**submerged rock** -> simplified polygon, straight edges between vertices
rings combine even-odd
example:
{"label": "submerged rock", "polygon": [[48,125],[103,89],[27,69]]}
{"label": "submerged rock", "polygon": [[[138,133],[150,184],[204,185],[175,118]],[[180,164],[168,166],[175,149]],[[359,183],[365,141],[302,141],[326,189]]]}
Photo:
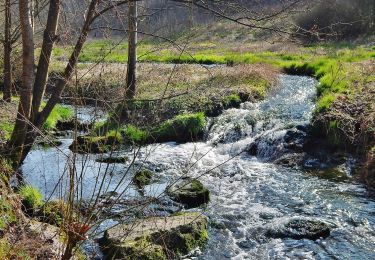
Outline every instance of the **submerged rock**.
{"label": "submerged rock", "polygon": [[207,218],[199,213],[194,212],[180,214],[176,216],[142,219],[127,225],[118,225],[104,232],[104,237],[99,242],[101,248],[106,255],[108,259],[175,259],[188,253],[198,247],[203,247],[208,240],[207,225]]}
{"label": "submerged rock", "polygon": [[330,228],[326,223],[319,220],[312,219],[296,218],[292,218],[281,222],[276,225],[272,225],[267,229],[266,234],[267,237],[278,238],[307,239],[314,240],[321,238],[327,238],[330,234]]}
{"label": "submerged rock", "polygon": [[189,177],[188,177],[181,180],[170,186],[167,190],[167,194],[174,200],[183,204],[188,208],[198,207],[203,204],[208,203],[210,198],[208,189],[206,189],[200,181]]}

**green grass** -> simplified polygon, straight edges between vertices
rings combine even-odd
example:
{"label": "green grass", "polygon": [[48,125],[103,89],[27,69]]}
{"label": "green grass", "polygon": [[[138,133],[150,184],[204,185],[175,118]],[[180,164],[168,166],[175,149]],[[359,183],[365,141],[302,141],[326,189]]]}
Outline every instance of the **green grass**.
{"label": "green grass", "polygon": [[14,208],[10,201],[5,198],[4,196],[0,196],[0,230],[4,230],[8,225],[14,222],[16,222],[16,216],[14,210]]}
{"label": "green grass", "polygon": [[200,113],[189,114],[185,114],[179,115],[171,119],[164,122],[160,125],[154,128],[150,132],[150,136],[158,142],[166,142],[170,141],[185,142],[195,140],[202,135],[206,125],[206,121],[204,113],[200,112]]}
{"label": "green grass", "polygon": [[25,185],[20,188],[19,193],[22,199],[22,203],[26,209],[27,210],[35,211],[37,209],[43,205],[43,197],[39,190],[36,188],[30,185]]}
{"label": "green grass", "polygon": [[0,122],[0,129],[4,134],[4,138],[7,140],[9,140],[11,136],[11,134],[14,128],[14,124],[13,124],[9,122]]}
{"label": "green grass", "polygon": [[7,239],[3,238],[1,239],[0,240],[0,259],[16,259],[20,260],[25,259],[31,259],[31,258],[28,254],[25,249],[21,248],[14,247]]}
{"label": "green grass", "polygon": [[73,110],[70,108],[59,104],[57,105],[56,105],[47,119],[44,125],[43,124],[43,129],[48,130],[52,130],[56,125],[58,121],[63,121],[70,120],[73,116]]}

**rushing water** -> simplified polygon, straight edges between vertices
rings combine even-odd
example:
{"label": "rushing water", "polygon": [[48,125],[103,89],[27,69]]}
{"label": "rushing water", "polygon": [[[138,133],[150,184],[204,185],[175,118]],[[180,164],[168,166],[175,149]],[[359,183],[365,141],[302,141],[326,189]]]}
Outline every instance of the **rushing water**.
{"label": "rushing water", "polygon": [[[240,109],[229,109],[217,118],[211,119],[205,142],[181,144],[168,143],[148,146],[136,151],[121,151],[131,158],[136,153],[136,165],[145,165],[158,173],[159,178],[158,183],[146,187],[146,195],[156,196],[163,192],[168,182],[182,175],[196,176],[210,189],[212,201],[203,212],[210,217],[209,242],[199,258],[206,259],[375,259],[375,202],[368,197],[365,188],[349,180],[340,182],[319,178],[302,170],[287,168],[270,163],[267,159],[278,156],[284,145],[281,141],[287,130],[309,122],[314,105],[316,81],[310,78],[293,76],[280,76],[280,85],[266,100],[255,104],[247,103],[243,104]],[[138,198],[143,196],[130,185],[131,173],[125,175],[128,165],[109,165],[96,163],[94,155],[72,157],[68,147],[72,140],[67,138],[59,149],[34,149],[26,159],[23,169],[27,181],[41,189],[47,197],[62,197],[67,177],[67,158],[75,159],[75,166],[82,179],[82,185],[79,191],[82,197],[87,198],[98,191],[98,182],[103,179],[105,184],[101,192],[114,190],[121,181],[120,189],[126,198]],[[297,216],[318,219],[330,224],[332,228],[329,238],[316,240],[270,239],[259,235],[266,228],[276,227],[286,219]],[[254,140],[258,140],[258,157],[253,157],[244,152]]]}

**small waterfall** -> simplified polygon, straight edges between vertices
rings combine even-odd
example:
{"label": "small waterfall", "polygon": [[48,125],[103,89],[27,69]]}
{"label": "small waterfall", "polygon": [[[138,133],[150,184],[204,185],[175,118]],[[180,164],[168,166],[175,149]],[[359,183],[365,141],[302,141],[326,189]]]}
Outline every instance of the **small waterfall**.
{"label": "small waterfall", "polygon": [[213,145],[219,146],[224,144],[227,147],[237,146],[237,153],[242,149],[251,149],[252,145],[256,142],[257,148],[256,155],[264,159],[277,157],[285,147],[284,138],[288,131],[300,127],[309,123],[315,105],[314,101],[316,93],[315,86],[316,82],[313,78],[282,75],[279,79],[279,85],[270,95],[270,97],[258,103],[251,103],[249,102],[242,104],[240,109],[230,109],[226,111],[220,116],[212,120],[207,135],[207,142]]}

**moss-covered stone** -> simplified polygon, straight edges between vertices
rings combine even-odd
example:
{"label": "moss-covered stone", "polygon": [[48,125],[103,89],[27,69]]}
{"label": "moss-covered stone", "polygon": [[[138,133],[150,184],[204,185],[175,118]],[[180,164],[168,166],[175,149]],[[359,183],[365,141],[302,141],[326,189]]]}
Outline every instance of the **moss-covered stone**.
{"label": "moss-covered stone", "polygon": [[137,172],[136,173],[133,178],[133,182],[137,187],[142,188],[147,185],[151,184],[152,180],[153,174],[150,170],[144,169],[141,170]]}
{"label": "moss-covered stone", "polygon": [[197,113],[193,114],[185,114],[179,115],[171,119],[164,122],[160,125],[152,129],[148,138],[148,142],[166,142],[173,141],[182,143],[187,142],[195,141],[199,139],[203,136],[204,130],[206,125],[206,121],[204,113]]}
{"label": "moss-covered stone", "polygon": [[115,163],[122,164],[126,163],[129,159],[129,158],[125,156],[126,157],[114,157],[110,156],[112,157],[106,157],[98,158],[97,157],[96,162],[102,163],[113,164]]}
{"label": "moss-covered stone", "polygon": [[209,190],[205,188],[199,180],[187,177],[177,182],[171,186],[167,190],[167,194],[172,197],[172,199],[183,204],[188,208],[197,207],[209,202],[210,197],[209,194]]}
{"label": "moss-covered stone", "polygon": [[113,148],[117,146],[121,143],[121,138],[118,136],[100,136],[96,137],[88,136],[79,136],[69,147],[73,152],[85,154],[86,153],[92,153],[96,154],[100,153],[104,153],[108,152]]}
{"label": "moss-covered stone", "polygon": [[175,216],[160,218],[152,218],[144,219],[128,225],[120,225],[106,231],[100,242],[100,246],[105,253],[108,259],[147,259],[151,260],[162,259],[174,259],[180,256],[188,253],[197,247],[203,247],[206,243],[208,239],[207,226],[207,219],[199,213],[194,212],[190,212]]}

